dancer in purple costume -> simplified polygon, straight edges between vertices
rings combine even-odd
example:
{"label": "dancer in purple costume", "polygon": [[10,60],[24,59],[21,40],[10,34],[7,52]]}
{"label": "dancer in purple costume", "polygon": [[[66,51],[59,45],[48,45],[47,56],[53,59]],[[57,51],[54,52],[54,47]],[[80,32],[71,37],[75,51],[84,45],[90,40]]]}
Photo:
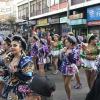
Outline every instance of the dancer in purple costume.
{"label": "dancer in purple costume", "polygon": [[33,36],[33,42],[31,51],[31,55],[33,59],[33,64],[34,62],[35,69],[37,69],[37,64],[38,52],[38,44],[39,40],[37,36]]}
{"label": "dancer in purple costume", "polygon": [[68,96],[68,100],[72,100],[71,95],[71,80],[74,75],[78,72],[78,69],[76,65],[78,58],[78,53],[76,49],[76,45],[77,41],[75,37],[73,36],[68,36],[68,37],[64,42],[66,46],[63,51],[61,55],[61,65],[60,70],[62,74],[64,79],[64,83],[67,96]]}
{"label": "dancer in purple costume", "polygon": [[39,46],[38,53],[38,62],[40,75],[45,75],[44,64],[46,64],[47,57],[49,52],[48,47],[46,43],[43,39],[41,39],[38,45]]}

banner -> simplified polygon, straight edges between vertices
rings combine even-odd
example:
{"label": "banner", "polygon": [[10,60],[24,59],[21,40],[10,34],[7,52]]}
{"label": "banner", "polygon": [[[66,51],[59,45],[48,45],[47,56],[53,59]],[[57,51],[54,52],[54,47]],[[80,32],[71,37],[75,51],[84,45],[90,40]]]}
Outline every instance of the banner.
{"label": "banner", "polygon": [[87,8],[87,21],[93,21],[100,20],[100,5],[98,6]]}

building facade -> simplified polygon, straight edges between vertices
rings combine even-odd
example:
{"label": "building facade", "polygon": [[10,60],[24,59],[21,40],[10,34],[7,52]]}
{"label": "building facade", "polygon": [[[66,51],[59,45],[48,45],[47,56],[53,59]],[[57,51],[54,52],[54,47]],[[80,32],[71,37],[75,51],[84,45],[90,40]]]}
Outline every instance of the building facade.
{"label": "building facade", "polygon": [[[0,0],[0,33],[7,35],[12,33],[14,29],[12,28],[10,24],[11,24],[9,20],[10,20],[10,19],[15,21],[16,17],[15,19],[16,15],[16,11],[17,7],[15,0]],[[13,26],[14,26],[14,25],[13,24]]]}
{"label": "building facade", "polygon": [[[49,29],[48,28],[52,29],[55,33],[63,35],[68,33],[66,32],[72,31],[76,34],[84,34],[91,33],[93,32],[97,34],[100,33],[100,0],[66,0],[23,0],[17,4],[18,11],[17,15],[17,19],[22,20],[20,21],[24,24],[26,24],[27,21],[31,23],[31,25],[44,28],[47,29],[45,28]],[[93,14],[95,15],[96,13],[96,16],[93,16]],[[91,21],[90,19],[91,17]],[[94,30],[96,31],[93,31]]]}

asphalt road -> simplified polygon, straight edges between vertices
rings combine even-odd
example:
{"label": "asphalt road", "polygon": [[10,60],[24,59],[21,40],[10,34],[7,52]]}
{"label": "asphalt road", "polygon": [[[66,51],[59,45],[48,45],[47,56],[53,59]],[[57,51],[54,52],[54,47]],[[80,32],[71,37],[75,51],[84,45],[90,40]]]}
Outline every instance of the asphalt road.
{"label": "asphalt road", "polygon": [[[85,74],[84,70],[81,70],[80,72],[80,76],[82,85],[82,89],[74,89],[73,86],[74,86],[76,81],[75,80],[74,78],[72,81],[72,94],[73,100],[85,100],[86,94],[88,93],[89,89],[87,85],[86,77]],[[61,74],[60,73],[57,75],[48,75],[51,77],[55,80],[56,84],[56,90],[53,97],[53,100],[67,100],[67,98],[64,87],[63,79]]]}
{"label": "asphalt road", "polygon": [[[52,75],[51,72],[46,73],[48,74],[48,76],[54,80],[56,84],[56,91],[55,91],[53,96],[53,100],[67,100],[67,98],[64,87],[63,79],[61,73],[60,73],[57,75]],[[73,87],[75,83],[76,82],[74,78],[73,77],[72,84],[72,94],[73,100],[85,100],[86,94],[88,93],[89,89],[88,88],[86,79],[84,70],[81,70],[80,72],[80,76],[82,85],[82,89],[74,89]],[[52,99],[47,99],[50,100]],[[0,100],[2,100],[1,98]]]}

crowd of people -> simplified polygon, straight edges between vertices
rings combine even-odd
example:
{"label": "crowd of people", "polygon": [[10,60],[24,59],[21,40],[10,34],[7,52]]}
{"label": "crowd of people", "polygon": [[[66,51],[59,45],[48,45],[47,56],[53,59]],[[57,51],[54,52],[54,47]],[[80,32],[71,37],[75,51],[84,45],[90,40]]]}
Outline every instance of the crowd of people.
{"label": "crowd of people", "polygon": [[[79,89],[82,88],[82,84],[80,80],[79,73],[79,69],[83,67],[86,74],[86,75],[88,86],[90,90],[89,94],[86,96],[86,100],[100,100],[99,91],[100,93],[99,84],[100,78],[99,80],[100,72],[99,74],[100,68],[99,69],[100,63],[100,58],[99,54],[100,52],[99,41],[98,37],[94,34],[88,34],[87,39],[87,43],[84,43],[83,39],[84,38],[80,36],[76,36],[71,32],[64,36],[61,36],[57,34],[51,34],[48,32],[47,34],[43,34],[39,32],[35,32],[29,40],[27,44],[25,40],[22,36],[18,35],[14,35],[10,37],[9,36],[4,39],[1,39],[0,44],[0,93],[2,98],[6,100],[41,100],[41,97],[38,95],[34,95],[38,93],[33,93],[34,91],[29,86],[29,85],[32,81],[34,79],[33,75],[36,71],[41,77],[45,77],[46,75],[46,70],[51,70],[53,75],[59,74],[59,72],[61,72],[63,77],[65,89],[67,96],[68,100],[72,100],[71,87],[71,83],[74,76],[76,79],[76,83],[74,87],[75,89]],[[35,84],[30,84],[33,85]]]}

